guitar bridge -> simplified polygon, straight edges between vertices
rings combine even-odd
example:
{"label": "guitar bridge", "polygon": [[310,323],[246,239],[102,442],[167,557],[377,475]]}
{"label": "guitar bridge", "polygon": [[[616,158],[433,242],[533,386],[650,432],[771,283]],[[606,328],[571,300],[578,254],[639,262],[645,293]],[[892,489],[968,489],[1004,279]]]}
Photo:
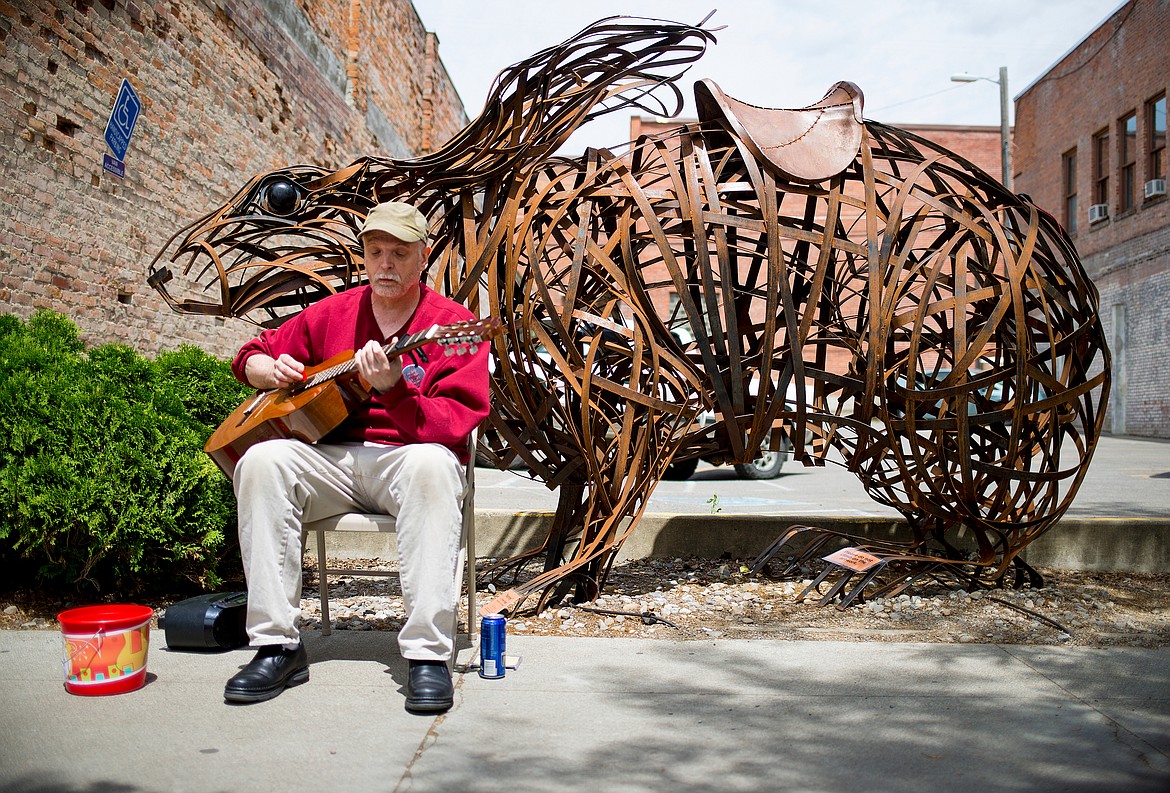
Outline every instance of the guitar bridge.
{"label": "guitar bridge", "polygon": [[268,395],[271,391],[259,391],[254,396],[251,402],[243,411],[241,415],[241,424],[249,418],[252,413]]}

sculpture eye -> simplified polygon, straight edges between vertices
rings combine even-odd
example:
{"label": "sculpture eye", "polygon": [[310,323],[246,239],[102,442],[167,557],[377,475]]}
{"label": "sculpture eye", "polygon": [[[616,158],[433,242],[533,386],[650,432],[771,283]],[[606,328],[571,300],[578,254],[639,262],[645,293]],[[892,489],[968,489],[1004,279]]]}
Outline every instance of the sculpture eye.
{"label": "sculpture eye", "polygon": [[297,186],[289,181],[282,179],[273,182],[263,187],[259,199],[260,206],[264,211],[277,216],[288,216],[297,210],[302,200],[301,192]]}

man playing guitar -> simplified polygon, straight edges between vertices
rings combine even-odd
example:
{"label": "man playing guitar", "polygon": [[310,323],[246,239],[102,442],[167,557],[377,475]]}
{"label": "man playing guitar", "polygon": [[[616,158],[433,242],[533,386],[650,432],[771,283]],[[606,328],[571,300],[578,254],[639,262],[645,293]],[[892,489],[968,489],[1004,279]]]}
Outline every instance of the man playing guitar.
{"label": "man playing guitar", "polygon": [[360,378],[374,394],[318,444],[278,438],[251,445],[235,465],[233,484],[237,496],[240,542],[248,590],[247,627],[250,645],[259,649],[254,659],[225,684],[226,701],[260,702],[308,679],[308,660],[299,632],[301,589],[301,524],[352,510],[396,516],[400,573],[407,619],[398,636],[400,652],[409,662],[406,709],[413,712],[443,712],[452,706],[453,690],[447,663],[453,652],[453,614],[459,594],[455,589],[461,529],[460,502],[469,435],[489,413],[488,345],[466,355],[443,355],[437,345],[408,361],[385,354],[387,341],[428,327],[475,320],[472,312],[421,283],[428,257],[426,218],[408,203],[388,202],[373,208],[360,231],[369,285],[325,297],[276,329],[267,330],[241,348],[232,369],[244,383],[261,390],[286,388],[300,382],[306,369],[352,349]]}

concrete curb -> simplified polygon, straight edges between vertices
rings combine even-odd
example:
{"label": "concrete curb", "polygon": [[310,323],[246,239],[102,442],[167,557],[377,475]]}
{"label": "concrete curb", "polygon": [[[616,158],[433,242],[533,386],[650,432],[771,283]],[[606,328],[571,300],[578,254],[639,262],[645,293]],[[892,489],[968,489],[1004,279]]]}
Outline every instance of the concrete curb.
{"label": "concrete curb", "polygon": [[[725,554],[740,560],[755,558],[791,525],[808,525],[884,540],[908,537],[906,522],[898,518],[860,517],[792,516],[646,513],[621,548],[619,559],[692,556],[717,558]],[[1032,566],[1061,569],[1127,572],[1170,572],[1170,518],[1127,518],[1067,517],[1029,546],[1022,556]],[[476,510],[476,554],[478,558],[512,556],[542,544],[554,513]],[[336,559],[392,558],[396,552],[396,536],[389,534],[334,532],[327,535],[327,552]],[[312,536],[306,552],[316,552]]]}

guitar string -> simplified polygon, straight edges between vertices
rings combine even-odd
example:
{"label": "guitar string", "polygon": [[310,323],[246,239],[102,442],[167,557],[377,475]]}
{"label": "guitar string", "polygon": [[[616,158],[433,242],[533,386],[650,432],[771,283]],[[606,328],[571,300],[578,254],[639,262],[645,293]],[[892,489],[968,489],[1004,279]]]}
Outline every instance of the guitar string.
{"label": "guitar string", "polygon": [[[452,346],[460,345],[459,354],[476,351],[478,343],[486,340],[486,335],[492,332],[491,323],[485,319],[471,323],[465,323],[444,327],[436,325],[408,336],[393,344],[388,343],[381,348],[388,354],[398,354],[412,347],[422,347],[421,342],[429,339],[445,348],[445,355],[453,354]],[[356,358],[351,358],[346,361],[315,374],[307,380],[284,389],[291,395],[298,394],[352,370],[356,365]],[[271,395],[278,393],[282,389],[258,390],[250,406],[244,409],[238,426],[249,420],[252,414]]]}
{"label": "guitar string", "polygon": [[[295,392],[300,392],[321,384],[353,370],[356,366],[356,358],[350,358],[348,360],[315,374],[307,380],[294,386]],[[436,325],[406,337],[395,344],[385,344],[382,349],[388,355],[401,353],[423,341],[440,330],[440,326]],[[438,344],[447,348],[446,354],[451,355],[451,346],[472,344],[483,339],[480,333],[466,332],[462,334],[445,334],[443,338],[433,340]]]}

